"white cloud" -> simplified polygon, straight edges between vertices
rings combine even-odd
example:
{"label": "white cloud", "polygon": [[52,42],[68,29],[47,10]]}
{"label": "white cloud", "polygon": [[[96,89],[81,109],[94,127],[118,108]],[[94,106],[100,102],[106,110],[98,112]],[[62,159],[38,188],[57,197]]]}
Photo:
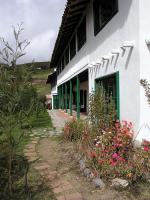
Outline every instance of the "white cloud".
{"label": "white cloud", "polygon": [[0,36],[4,36],[7,40],[12,42],[12,33],[11,26],[23,21],[25,30],[23,34],[23,37],[28,39],[31,43],[27,50],[27,55],[20,62],[29,62],[33,59],[40,61],[50,60],[50,56],[52,52],[55,41],[59,27],[61,22],[61,18],[64,10],[64,6],[67,0],[10,0],[0,0],[0,17],[1,21],[0,26]]}
{"label": "white cloud", "polygon": [[[54,39],[55,35],[55,31],[53,30],[49,30],[51,31],[48,31],[38,35],[31,40],[28,49],[27,48],[28,53],[24,58],[25,61],[26,59],[31,61],[34,60],[36,57],[36,62],[37,61],[49,61],[50,59],[50,53],[49,48],[50,50],[51,41]],[[38,57],[37,59],[36,56],[37,54],[38,56]],[[32,58],[31,56],[32,54]]]}

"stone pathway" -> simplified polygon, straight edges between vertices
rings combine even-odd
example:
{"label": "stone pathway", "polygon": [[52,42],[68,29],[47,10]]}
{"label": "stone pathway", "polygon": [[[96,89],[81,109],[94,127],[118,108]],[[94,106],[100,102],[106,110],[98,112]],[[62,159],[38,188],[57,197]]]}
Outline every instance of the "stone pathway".
{"label": "stone pathway", "polygon": [[[92,186],[88,179],[81,173],[79,166],[77,153],[72,144],[68,142],[67,143],[63,142],[61,138],[59,137],[62,133],[62,129],[66,121],[72,119],[65,112],[57,110],[58,111],[49,111],[55,128],[49,128],[34,130],[32,134],[30,134],[31,139],[30,144],[26,145],[24,153],[28,160],[32,165],[33,168],[39,173],[50,190],[54,190],[53,191],[55,197],[54,199],[50,198],[52,200],[127,200],[131,199],[135,200],[139,199],[132,196],[128,198],[128,193],[123,192],[121,193],[117,191],[107,187],[98,191],[95,187],[96,186]],[[139,198],[147,200],[150,198]]]}
{"label": "stone pathway", "polygon": [[48,112],[52,120],[53,126],[58,130],[62,130],[62,129],[64,126],[66,121],[70,120],[71,119],[73,118],[67,113],[66,113],[62,110],[48,110]]}
{"label": "stone pathway", "polygon": [[30,163],[32,163],[35,170],[37,170],[40,175],[44,178],[47,185],[51,188],[52,188],[57,200],[83,200],[82,196],[79,192],[75,191],[73,191],[74,187],[71,182],[64,180],[60,174],[55,170],[57,169],[52,169],[48,162],[39,155],[38,148],[37,149],[39,142],[40,144],[41,139],[52,137],[56,136],[61,134],[63,126],[68,119],[72,119],[68,115],[61,111],[57,111],[53,112],[54,111],[48,111],[51,116],[55,129],[45,129],[33,130],[33,133],[29,136],[31,136],[31,140],[30,144],[26,145],[26,147],[24,151],[24,154]]}

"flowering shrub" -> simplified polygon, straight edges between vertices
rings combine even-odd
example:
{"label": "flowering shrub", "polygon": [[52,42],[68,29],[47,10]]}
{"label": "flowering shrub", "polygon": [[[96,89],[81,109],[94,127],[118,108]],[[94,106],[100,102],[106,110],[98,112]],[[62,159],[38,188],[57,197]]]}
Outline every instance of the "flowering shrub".
{"label": "flowering shrub", "polygon": [[76,120],[74,117],[71,121],[67,121],[64,127],[64,133],[63,135],[65,140],[69,140],[73,142],[73,141],[75,142],[81,139],[85,125],[85,122],[82,120]]}
{"label": "flowering shrub", "polygon": [[[96,137],[91,144],[87,142],[88,151],[86,151],[86,155],[93,168],[97,170],[101,176],[107,178],[111,178],[120,177],[125,178],[131,181],[135,181],[135,180],[147,177],[150,171],[150,142],[146,141],[143,142],[143,148],[141,149],[135,150],[133,146],[133,126],[131,122],[123,121],[122,123],[116,122],[113,128],[107,132],[103,130],[103,134]],[[87,136],[87,131],[83,135],[83,140],[85,145],[85,138],[87,139],[91,138]]]}

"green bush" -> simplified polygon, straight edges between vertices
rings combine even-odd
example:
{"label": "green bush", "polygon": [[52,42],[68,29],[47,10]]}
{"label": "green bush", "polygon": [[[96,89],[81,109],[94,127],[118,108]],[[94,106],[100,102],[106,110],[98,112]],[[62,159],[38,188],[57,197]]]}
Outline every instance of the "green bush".
{"label": "green bush", "polygon": [[112,96],[111,95],[109,96],[106,94],[104,89],[102,89],[104,88],[100,86],[96,88],[96,91],[91,93],[89,100],[89,121],[90,121],[93,128],[94,129],[97,131],[101,129],[104,129],[109,127],[113,125],[115,120],[116,120],[116,112],[115,103]]}

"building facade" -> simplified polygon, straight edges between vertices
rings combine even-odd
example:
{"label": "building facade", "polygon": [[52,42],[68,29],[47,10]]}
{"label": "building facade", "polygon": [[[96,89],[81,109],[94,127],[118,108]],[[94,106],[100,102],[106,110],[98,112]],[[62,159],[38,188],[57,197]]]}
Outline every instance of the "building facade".
{"label": "building facade", "polygon": [[144,90],[140,83],[141,78],[150,81],[150,28],[149,23],[150,11],[150,1],[146,0],[104,0],[68,0],[62,19],[62,21],[52,56],[51,63],[51,67],[56,68],[57,72],[56,76],[57,78],[56,84],[52,89],[52,94],[54,99],[59,99],[56,108],[64,109],[72,115],[73,110],[77,110],[77,117],[80,118],[80,112],[88,113],[88,106],[89,94],[95,89],[95,85],[98,84],[103,83],[105,89],[113,93],[116,100],[117,115],[120,120],[125,120],[133,122],[136,134],[135,137],[139,140],[146,139],[150,139],[150,110]]}

